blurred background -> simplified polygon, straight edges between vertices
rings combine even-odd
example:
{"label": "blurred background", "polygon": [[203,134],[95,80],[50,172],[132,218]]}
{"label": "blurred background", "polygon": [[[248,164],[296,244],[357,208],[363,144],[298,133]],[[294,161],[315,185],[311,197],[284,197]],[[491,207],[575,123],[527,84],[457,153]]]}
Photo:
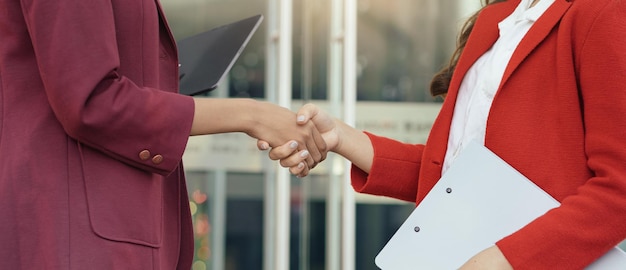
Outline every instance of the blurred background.
{"label": "blurred background", "polygon": [[[224,24],[262,13],[265,19],[225,80],[208,97],[248,97],[281,104],[296,111],[304,102],[312,102],[359,128],[410,143],[424,142],[442,101],[428,95],[429,80],[448,60],[454,48],[458,30],[465,19],[481,5],[479,0],[176,0],[161,0],[175,38],[179,40]],[[348,164],[339,157],[331,155],[307,177],[300,179],[290,176],[256,148],[255,141],[242,134],[223,134],[212,136],[192,137],[184,157],[188,179],[189,194],[195,230],[196,248],[193,270],[216,269],[267,270],[294,269],[363,270],[378,269],[374,263],[375,256],[414,208],[412,203],[354,193],[347,183]]]}

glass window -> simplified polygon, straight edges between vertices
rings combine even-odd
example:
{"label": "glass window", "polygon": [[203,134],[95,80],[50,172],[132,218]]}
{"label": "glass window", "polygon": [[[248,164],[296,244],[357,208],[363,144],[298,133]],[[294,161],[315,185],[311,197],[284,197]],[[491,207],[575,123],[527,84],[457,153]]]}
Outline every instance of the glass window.
{"label": "glass window", "polygon": [[[358,0],[358,82],[357,127],[412,143],[423,142],[438,109],[439,101],[428,94],[428,86],[432,75],[446,62],[453,49],[460,19],[458,3],[464,0]],[[198,137],[191,140],[185,155],[190,201],[193,216],[196,242],[196,255],[193,269],[216,269],[214,265],[222,265],[224,269],[263,269],[264,219],[275,217],[265,216],[263,204],[265,198],[264,181],[266,168],[272,164],[263,153],[257,151],[253,140],[244,136],[230,134]],[[293,99],[311,101],[324,106],[328,98],[328,75],[330,36],[330,0],[293,0]],[[328,171],[324,164],[306,179],[291,179],[291,228],[290,269],[327,269],[327,196],[329,185]],[[268,0],[161,0],[175,37],[181,39],[248,16],[267,13]],[[356,211],[356,270],[378,269],[374,264],[374,257],[413,209],[413,204],[358,195]],[[225,84],[227,96],[236,97],[266,98],[272,89],[265,89],[265,74],[267,30],[265,22],[258,30],[232,69]]]}

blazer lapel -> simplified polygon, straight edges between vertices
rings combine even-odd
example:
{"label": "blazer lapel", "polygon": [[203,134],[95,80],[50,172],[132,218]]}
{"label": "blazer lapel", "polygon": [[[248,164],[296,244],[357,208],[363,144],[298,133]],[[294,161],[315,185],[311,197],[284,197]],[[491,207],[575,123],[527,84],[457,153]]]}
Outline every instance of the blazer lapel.
{"label": "blazer lapel", "polygon": [[158,12],[161,23],[170,41],[170,44],[172,44],[172,48],[171,48],[173,55],[177,57],[178,54],[175,39],[170,28],[168,23],[164,12],[159,0],[154,0],[157,7]]}
{"label": "blazer lapel", "polygon": [[523,61],[549,34],[571,5],[571,3],[565,0],[556,0],[534,24],[526,35],[521,41],[511,58],[506,68],[501,81],[500,86],[501,88],[515,70]]}
{"label": "blazer lapel", "polygon": [[499,32],[498,23],[511,14],[515,9],[521,0],[511,0],[488,7],[481,12],[475,24],[466,46],[458,62],[451,81],[448,94],[447,94],[439,114],[434,124],[429,137],[428,144],[432,145],[435,144],[441,146],[430,149],[441,149],[441,151],[434,153],[430,153],[434,163],[442,163],[445,155],[448,137],[454,108],[459,88],[465,75],[477,59],[481,57],[486,51],[490,49],[499,37]]}
{"label": "blazer lapel", "polygon": [[492,47],[499,37],[499,31],[498,24],[512,13],[519,4],[521,0],[508,1],[491,6],[482,11],[476,22],[473,30],[468,40],[467,45],[457,64],[451,84],[450,90],[456,100],[456,94],[464,77],[473,64],[487,51]]}

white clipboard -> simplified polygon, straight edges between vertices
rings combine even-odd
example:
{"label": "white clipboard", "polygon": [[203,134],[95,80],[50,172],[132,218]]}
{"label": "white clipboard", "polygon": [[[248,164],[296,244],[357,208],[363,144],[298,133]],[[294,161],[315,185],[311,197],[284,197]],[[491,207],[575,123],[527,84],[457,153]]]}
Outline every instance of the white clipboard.
{"label": "white clipboard", "polygon": [[[414,210],[375,258],[376,265],[383,270],[424,269],[457,269],[477,253],[493,245],[497,241],[521,228],[532,220],[559,205],[557,201],[485,147],[473,141],[461,152],[447,172]],[[626,253],[617,247],[586,268],[607,270],[618,269],[626,269]]]}

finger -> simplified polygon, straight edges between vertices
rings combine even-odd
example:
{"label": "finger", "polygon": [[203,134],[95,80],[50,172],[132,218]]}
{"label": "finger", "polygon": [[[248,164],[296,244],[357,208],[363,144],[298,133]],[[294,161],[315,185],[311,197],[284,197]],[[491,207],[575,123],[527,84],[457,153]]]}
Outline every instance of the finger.
{"label": "finger", "polygon": [[311,119],[315,117],[319,112],[319,108],[313,104],[311,103],[307,103],[300,108],[297,113],[297,123],[300,124],[305,124]]}
{"label": "finger", "polygon": [[293,154],[288,157],[281,159],[279,163],[282,167],[289,168],[296,166],[300,163],[304,163],[307,164],[307,159],[310,156],[307,150],[302,150],[295,153]]}
{"label": "finger", "polygon": [[262,151],[269,150],[270,148],[269,143],[265,141],[261,140],[257,140],[257,148]]}
{"label": "finger", "polygon": [[298,177],[302,177],[307,175],[308,173],[308,168],[304,162],[300,162],[295,166],[289,168],[290,173],[297,176]]}
{"label": "finger", "polygon": [[314,168],[318,163],[311,155],[310,151],[306,150],[308,151],[300,153],[301,154],[301,158],[303,158],[306,163],[308,169],[309,168]]}
{"label": "finger", "polygon": [[290,156],[296,152],[298,147],[298,142],[292,140],[282,145],[272,148],[269,153],[269,158],[273,160],[281,160],[286,158]]}
{"label": "finger", "polygon": [[[322,162],[326,157],[328,150],[326,142],[321,133],[316,128],[312,134],[312,138],[316,148],[312,149],[308,148],[311,153],[312,158],[315,160],[316,164]],[[311,169],[315,166],[310,166]]]}
{"label": "finger", "polygon": [[308,156],[303,157],[308,167],[312,168],[313,167],[317,164],[317,162],[312,155],[312,151],[315,155],[320,155],[316,145],[310,138],[309,140],[307,140],[305,144],[306,146],[306,155]]}
{"label": "finger", "polygon": [[[312,168],[318,163],[324,160],[328,151],[327,148],[326,143],[320,132],[315,128],[311,135],[313,141],[308,141],[306,147],[310,152],[314,163],[308,162],[309,167]],[[309,120],[312,119],[320,113],[320,111],[318,107],[311,103],[306,103],[308,104],[303,105],[297,113],[297,123],[303,125],[309,123]],[[312,123],[314,127],[316,123]]]}
{"label": "finger", "polygon": [[296,175],[296,177],[301,178],[306,177],[309,173],[311,169],[312,168],[309,168],[305,163],[301,170],[299,174]]}

